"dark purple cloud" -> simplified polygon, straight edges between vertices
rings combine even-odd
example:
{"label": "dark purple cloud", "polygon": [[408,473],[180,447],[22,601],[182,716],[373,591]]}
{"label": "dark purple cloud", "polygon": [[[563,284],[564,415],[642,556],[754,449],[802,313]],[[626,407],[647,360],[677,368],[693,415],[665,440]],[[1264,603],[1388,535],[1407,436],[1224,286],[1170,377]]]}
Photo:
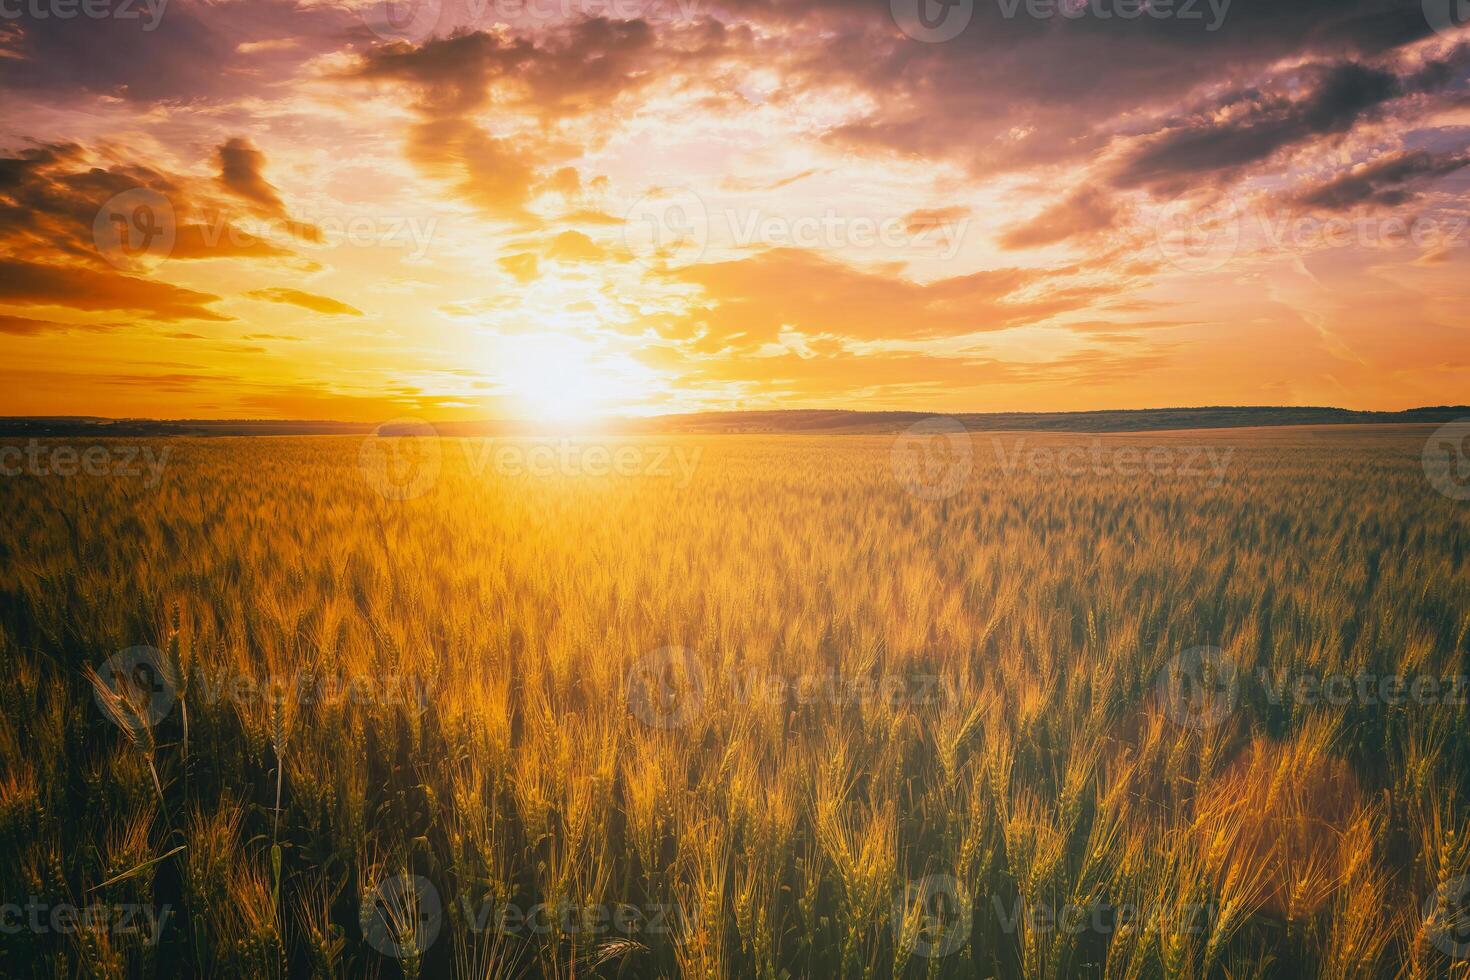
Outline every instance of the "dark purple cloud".
{"label": "dark purple cloud", "polygon": [[1364,205],[1395,207],[1407,203],[1420,195],[1425,184],[1470,165],[1470,155],[1437,155],[1424,151],[1406,151],[1385,156],[1353,168],[1347,172],[1297,193],[1293,199],[1299,206],[1310,209],[1341,211]]}
{"label": "dark purple cloud", "polygon": [[66,102],[80,93],[117,97],[132,103],[180,104],[229,101],[247,94],[262,96],[276,89],[283,97],[292,93],[291,83],[303,63],[322,52],[341,48],[361,31],[361,21],[345,7],[278,0],[208,2],[200,0],[98,0],[109,15],[60,17],[44,3],[39,18],[32,4],[19,4],[21,17],[3,22],[9,26],[0,60],[0,84],[34,98]]}

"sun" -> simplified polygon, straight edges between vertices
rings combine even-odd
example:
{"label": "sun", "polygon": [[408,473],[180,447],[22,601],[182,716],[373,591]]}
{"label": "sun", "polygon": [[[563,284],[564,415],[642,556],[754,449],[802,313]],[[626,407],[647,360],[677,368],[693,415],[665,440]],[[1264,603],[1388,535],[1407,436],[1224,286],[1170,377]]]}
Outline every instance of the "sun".
{"label": "sun", "polygon": [[626,409],[646,396],[650,386],[656,381],[650,370],[625,354],[601,351],[599,345],[587,339],[561,333],[497,336],[489,370],[511,413],[526,420],[563,423],[588,421]]}

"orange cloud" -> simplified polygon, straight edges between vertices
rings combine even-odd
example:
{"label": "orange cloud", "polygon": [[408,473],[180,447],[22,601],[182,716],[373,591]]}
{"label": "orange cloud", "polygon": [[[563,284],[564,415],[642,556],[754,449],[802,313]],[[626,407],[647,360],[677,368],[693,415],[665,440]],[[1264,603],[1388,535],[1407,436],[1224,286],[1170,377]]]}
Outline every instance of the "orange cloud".
{"label": "orange cloud", "polygon": [[226,321],[233,318],[208,309],[206,305],[219,300],[217,296],[157,281],[79,267],[48,266],[16,260],[0,259],[0,303],[68,307],[85,311],[112,310],[136,312],[153,319],[169,321],[188,319]]}
{"label": "orange cloud", "polygon": [[321,314],[330,315],[364,316],[363,312],[355,307],[331,298],[287,287],[274,287],[250,291],[246,295],[263,301],[295,305]]}
{"label": "orange cloud", "polygon": [[829,334],[863,340],[931,338],[999,330],[1085,307],[1097,295],[1074,287],[1057,289],[1036,297],[1025,292],[1053,278],[1049,273],[1010,268],[973,273],[921,284],[892,271],[864,271],[814,252],[795,249],[771,249],[749,258],[688,266],[669,274],[673,279],[701,286],[705,298],[671,326],[674,336],[699,339],[701,348],[716,350],[732,345],[740,349],[775,340],[783,327],[809,334]]}

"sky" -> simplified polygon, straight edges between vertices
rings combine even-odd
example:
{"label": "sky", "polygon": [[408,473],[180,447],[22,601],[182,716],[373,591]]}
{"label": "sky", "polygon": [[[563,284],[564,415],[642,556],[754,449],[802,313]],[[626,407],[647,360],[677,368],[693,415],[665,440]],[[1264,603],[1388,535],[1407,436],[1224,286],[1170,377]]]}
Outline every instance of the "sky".
{"label": "sky", "polygon": [[1458,0],[427,0],[386,4],[276,0],[0,0],[0,414],[188,418],[570,418],[707,410],[829,407],[936,411],[1048,411],[1214,405],[1326,405],[1387,410],[1466,401],[1470,370],[1470,17]]}

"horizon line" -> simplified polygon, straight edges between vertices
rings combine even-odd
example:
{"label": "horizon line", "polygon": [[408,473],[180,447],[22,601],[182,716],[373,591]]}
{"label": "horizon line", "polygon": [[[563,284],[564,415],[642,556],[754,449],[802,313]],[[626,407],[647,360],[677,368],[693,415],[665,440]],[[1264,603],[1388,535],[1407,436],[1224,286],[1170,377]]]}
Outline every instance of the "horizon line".
{"label": "horizon line", "polygon": [[410,413],[378,421],[329,418],[245,416],[230,417],[175,416],[113,416],[86,414],[59,414],[37,415],[0,414],[0,422],[146,423],[167,424],[300,424],[369,427],[414,423],[457,426],[492,424],[538,425],[553,428],[595,427],[607,423],[633,423],[715,416],[819,415],[824,414],[953,418],[1007,416],[1039,417],[1046,416],[1083,416],[1180,412],[1322,412],[1372,416],[1408,415],[1431,412],[1470,411],[1470,404],[1418,405],[1403,409],[1365,409],[1331,405],[1273,405],[1269,404],[1174,406],[1056,410],[939,411],[920,409],[807,408],[704,409],[639,415],[609,414],[577,420],[487,416],[461,419],[431,418]]}

